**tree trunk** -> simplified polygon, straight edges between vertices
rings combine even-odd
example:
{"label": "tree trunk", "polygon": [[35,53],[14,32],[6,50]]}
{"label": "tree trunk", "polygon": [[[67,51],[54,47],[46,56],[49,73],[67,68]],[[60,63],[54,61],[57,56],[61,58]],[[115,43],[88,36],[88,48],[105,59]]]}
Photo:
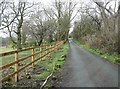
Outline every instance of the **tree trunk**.
{"label": "tree trunk", "polygon": [[18,38],[17,36],[17,50],[21,50],[22,49],[21,44],[21,35],[20,28],[17,34]]}
{"label": "tree trunk", "polygon": [[21,32],[21,28],[23,23],[23,15],[21,15],[21,20],[20,18],[17,30],[17,37],[18,35],[17,40],[17,50],[21,50],[22,48],[21,44],[22,40]]}
{"label": "tree trunk", "polygon": [[42,39],[38,42],[38,46],[40,46],[42,42],[43,39]]}
{"label": "tree trunk", "polygon": [[118,54],[120,54],[120,3],[119,1],[118,13]]}

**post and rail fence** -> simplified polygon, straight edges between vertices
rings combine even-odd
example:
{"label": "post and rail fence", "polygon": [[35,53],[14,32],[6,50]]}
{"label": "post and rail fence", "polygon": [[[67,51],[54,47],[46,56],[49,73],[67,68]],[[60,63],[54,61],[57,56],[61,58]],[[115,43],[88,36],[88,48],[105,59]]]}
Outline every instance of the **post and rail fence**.
{"label": "post and rail fence", "polygon": [[[11,67],[12,65],[14,68],[14,72],[11,73],[6,75],[7,76],[2,77],[2,79],[0,79],[1,82],[3,82],[7,80],[12,77],[14,77],[14,81],[17,82],[19,81],[19,75],[20,75],[19,73],[24,70],[29,66],[32,66],[33,69],[35,65],[35,61],[36,63],[39,59],[41,61],[43,58],[48,56],[49,55],[51,54],[49,53],[55,52],[63,43],[63,41],[59,41],[54,43],[47,45],[49,44],[47,44],[40,46],[35,47],[27,48],[21,50],[17,50],[3,53],[0,54],[0,57],[2,57],[10,55],[15,55],[14,57],[14,61],[6,64],[1,65],[0,68],[0,73],[2,73],[2,71],[6,69]],[[31,53],[31,54],[21,58],[18,57],[20,56],[18,56],[20,52],[28,51],[29,50],[33,51]],[[19,63],[25,61],[26,59],[27,61],[29,57],[30,60],[28,61],[32,61],[30,63],[26,63],[26,65],[25,65],[21,68],[19,67]],[[39,48],[39,50],[36,54],[35,52],[35,48]],[[39,54],[39,58],[36,58],[36,55]],[[4,61],[4,58],[0,59],[3,61]],[[43,54],[44,51],[44,55]],[[44,47],[44,50],[43,49]]]}

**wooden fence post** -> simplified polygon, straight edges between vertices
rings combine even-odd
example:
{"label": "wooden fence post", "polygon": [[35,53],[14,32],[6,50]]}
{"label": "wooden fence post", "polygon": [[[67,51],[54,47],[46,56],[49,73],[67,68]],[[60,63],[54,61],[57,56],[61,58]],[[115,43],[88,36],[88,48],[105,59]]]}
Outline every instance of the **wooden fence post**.
{"label": "wooden fence post", "polygon": [[51,47],[52,47],[50,43],[49,48],[49,57],[51,53]]}
{"label": "wooden fence post", "polygon": [[[34,47],[32,50],[32,62],[34,61]],[[33,69],[34,67],[34,63],[32,63],[32,65]]]}
{"label": "wooden fence post", "polygon": [[[18,73],[16,73],[15,76],[15,82],[18,82],[19,78]],[[16,52],[15,55],[15,61],[19,60],[18,59],[18,52]],[[16,63],[15,66],[15,72],[18,71],[18,63]]]}
{"label": "wooden fence post", "polygon": [[[46,55],[48,53],[47,47],[48,48],[46,44]],[[48,56],[46,56],[46,57],[47,57]]]}
{"label": "wooden fence post", "polygon": [[47,57],[49,57],[49,44],[47,47],[47,50],[48,48],[47,52],[47,54],[48,52]]}
{"label": "wooden fence post", "polygon": [[41,59],[39,60],[42,60],[41,56],[42,58],[42,48],[40,46],[40,57]]}
{"label": "wooden fence post", "polygon": [[56,46],[56,42],[54,45],[54,51],[55,53]]}
{"label": "wooden fence post", "polygon": [[52,44],[52,48],[53,46],[52,50],[54,53],[54,44]]}
{"label": "wooden fence post", "polygon": [[[50,51],[52,51],[52,44],[50,44]],[[50,54],[51,54],[51,53],[50,52]]]}
{"label": "wooden fence post", "polygon": [[55,51],[57,51],[58,47],[58,41],[55,46]]}

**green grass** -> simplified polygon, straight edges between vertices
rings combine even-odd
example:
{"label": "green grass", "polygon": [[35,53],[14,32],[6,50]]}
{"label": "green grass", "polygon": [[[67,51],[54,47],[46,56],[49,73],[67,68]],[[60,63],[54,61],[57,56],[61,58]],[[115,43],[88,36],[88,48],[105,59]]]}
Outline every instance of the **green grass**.
{"label": "green grass", "polygon": [[[15,54],[11,54],[13,55],[9,55],[1,57],[0,56],[0,61],[2,64],[3,65],[7,64],[11,62],[15,61]],[[19,52],[18,57],[20,58],[18,59],[31,55],[32,54],[32,50],[26,50],[28,51]],[[21,64],[30,63],[32,59],[31,57],[27,59],[22,62],[20,62]],[[6,48],[8,49],[4,49],[4,52],[8,52],[13,50],[10,48]],[[36,48],[35,51],[35,53],[39,51],[39,48]],[[36,58],[40,57],[39,56],[39,54],[34,57]]]}
{"label": "green grass", "polygon": [[[59,71],[60,71],[61,68],[57,68],[56,65],[58,65],[62,66],[63,65],[65,61],[59,61],[63,58],[61,58],[62,55],[66,55],[68,51],[68,44],[64,44],[61,48],[61,49],[56,51],[56,52],[52,54],[50,58],[49,57],[44,59],[43,61],[39,61],[38,60],[37,65],[46,69],[47,70],[41,73],[42,74],[37,75],[38,77],[43,79],[47,77],[49,74],[53,72],[56,73]],[[54,69],[53,70],[53,68],[54,68]]]}
{"label": "green grass", "polygon": [[1,47],[0,49],[0,53],[12,51],[15,49],[11,48],[5,48]]}
{"label": "green grass", "polygon": [[46,72],[48,71],[41,73],[39,76],[39,78],[46,78],[49,74],[50,76],[50,72]]}
{"label": "green grass", "polygon": [[[15,61],[15,54],[11,54],[13,55],[3,56],[5,57],[0,57],[0,61],[2,65],[4,65],[12,62]],[[18,56],[20,58],[27,57],[25,56],[31,55],[31,50],[27,50],[29,51],[24,51],[19,53]],[[2,51],[0,49],[0,52],[5,52],[12,51],[14,49],[10,48],[2,48]],[[31,62],[31,57],[26,60],[22,62],[19,63],[23,63],[23,64]],[[36,48],[35,51],[35,53],[39,51],[39,48]],[[40,57],[39,56],[39,54],[34,57],[36,58]],[[56,55],[58,55],[57,53]],[[43,54],[44,54],[44,53],[43,52]]]}
{"label": "green grass", "polygon": [[[1,57],[2,61],[2,65],[15,61],[15,54],[11,54],[13,55],[9,55],[7,56]],[[18,54],[19,58],[21,58],[27,56],[31,54],[30,51],[24,51],[26,52],[21,52]],[[29,57],[28,61],[30,59]]]}
{"label": "green grass", "polygon": [[114,63],[120,63],[120,55],[116,54],[112,54],[110,53],[104,52],[98,49],[95,49],[91,48],[84,44],[82,44],[79,42],[75,40],[75,42],[83,48],[94,54],[99,56],[105,59]]}

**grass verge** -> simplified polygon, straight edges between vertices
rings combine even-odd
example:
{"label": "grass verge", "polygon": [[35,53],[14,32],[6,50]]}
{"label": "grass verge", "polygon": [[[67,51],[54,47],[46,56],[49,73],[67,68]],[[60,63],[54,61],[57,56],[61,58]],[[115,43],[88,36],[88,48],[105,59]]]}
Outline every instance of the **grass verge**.
{"label": "grass verge", "polygon": [[91,48],[84,44],[82,44],[78,41],[74,40],[75,42],[83,48],[90,52],[103,58],[114,63],[120,63],[120,55],[116,54],[107,53],[100,50],[99,49],[95,49]]}
{"label": "grass verge", "polygon": [[[65,60],[68,50],[68,44],[65,44],[62,46],[54,53],[49,57],[46,59],[42,61],[39,61],[37,64],[41,67],[45,68],[46,71],[44,71],[40,74],[39,75],[38,77],[44,80],[47,76],[49,76],[53,71],[54,74],[58,73],[61,69],[61,68],[65,62]],[[52,86],[52,85],[49,81],[45,86],[45,88],[48,88]],[[54,71],[53,69],[54,66]]]}

